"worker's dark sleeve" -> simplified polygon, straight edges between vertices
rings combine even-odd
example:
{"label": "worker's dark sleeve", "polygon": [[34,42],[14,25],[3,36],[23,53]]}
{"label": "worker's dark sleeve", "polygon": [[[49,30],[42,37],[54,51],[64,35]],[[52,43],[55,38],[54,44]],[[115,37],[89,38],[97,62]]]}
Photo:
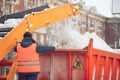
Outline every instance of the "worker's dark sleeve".
{"label": "worker's dark sleeve", "polygon": [[55,49],[55,47],[53,46],[45,46],[37,45],[36,50],[38,53],[44,53],[52,51],[56,50]]}
{"label": "worker's dark sleeve", "polygon": [[14,51],[18,52],[17,51],[17,45],[14,47]]}

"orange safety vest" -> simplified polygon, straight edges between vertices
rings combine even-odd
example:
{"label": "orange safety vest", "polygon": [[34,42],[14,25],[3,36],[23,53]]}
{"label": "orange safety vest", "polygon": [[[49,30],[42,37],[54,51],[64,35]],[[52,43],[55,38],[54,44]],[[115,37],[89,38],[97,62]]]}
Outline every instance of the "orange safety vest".
{"label": "orange safety vest", "polygon": [[18,72],[39,72],[40,70],[39,54],[36,52],[36,44],[35,43],[28,47],[24,48],[22,47],[20,43],[18,43],[17,49],[18,57],[17,55],[18,59]]}

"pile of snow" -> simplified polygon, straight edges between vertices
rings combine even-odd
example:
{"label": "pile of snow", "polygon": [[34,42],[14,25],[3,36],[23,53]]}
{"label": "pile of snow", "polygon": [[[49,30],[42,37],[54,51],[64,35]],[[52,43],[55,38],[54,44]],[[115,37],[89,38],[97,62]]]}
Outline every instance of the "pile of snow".
{"label": "pile of snow", "polygon": [[82,35],[75,30],[70,27],[64,26],[62,27],[64,28],[59,27],[61,28],[57,30],[57,28],[54,32],[53,30],[50,36],[50,44],[54,44],[53,45],[57,47],[55,48],[62,49],[80,49],[85,48],[83,47],[87,45],[84,39],[83,35]]}
{"label": "pile of snow", "polygon": [[[78,24],[79,20],[78,18],[80,17],[76,16],[74,17],[72,17],[58,22],[51,25],[46,28],[46,26],[44,29],[42,28],[42,32],[45,29],[45,31],[49,31],[46,33],[48,33],[48,37],[49,41],[48,42],[49,44],[53,44],[53,45],[57,47],[55,48],[62,49],[82,49],[86,47],[87,46],[88,46],[90,38],[93,38],[93,47],[99,49],[107,51],[111,51],[114,52],[114,51],[111,47],[110,48],[108,44],[107,46],[107,43],[98,36],[97,37],[96,33],[89,33],[87,32],[83,35],[75,29],[75,26],[79,26]],[[21,19],[8,19],[10,20],[6,20],[5,23],[6,24],[0,24],[0,29],[1,27],[6,28],[4,27],[8,28],[15,27],[23,20]],[[38,30],[38,32],[41,31],[41,30]]]}
{"label": "pile of snow", "polygon": [[55,48],[62,49],[82,49],[86,47],[87,46],[88,46],[90,39],[91,38],[93,38],[93,47],[99,49],[107,51],[114,52],[114,50],[102,39],[98,36],[97,37],[96,33],[91,33],[87,32],[83,35],[79,33],[79,32],[74,29],[73,25],[77,23],[73,23],[74,20],[71,18],[68,19],[70,20],[67,19],[56,23],[50,26],[51,32],[50,30],[49,37],[50,35],[49,40],[49,44],[53,44],[53,45],[57,47]]}
{"label": "pile of snow", "polygon": [[93,47],[99,49],[107,51],[114,52],[114,51],[111,47],[110,48],[108,44],[107,46],[107,43],[98,36],[97,37],[96,33],[91,33],[87,32],[83,35],[78,32],[70,27],[64,26],[65,29],[63,29],[59,31],[60,30],[55,31],[55,34],[54,31],[51,35],[52,40],[51,38],[51,44],[55,45],[58,49],[82,49],[86,47],[87,46],[88,46],[90,39],[91,38],[93,38]]}
{"label": "pile of snow", "polygon": [[0,28],[11,28],[15,27],[21,23],[23,19],[9,19],[5,21],[4,24],[0,24]]}
{"label": "pile of snow", "polygon": [[114,52],[114,50],[102,39],[98,36],[97,35],[97,34],[93,32],[93,33],[86,32],[83,36],[85,37],[83,38],[87,41],[85,42],[89,42],[90,38],[94,39],[93,40],[93,47],[99,49],[107,51]]}

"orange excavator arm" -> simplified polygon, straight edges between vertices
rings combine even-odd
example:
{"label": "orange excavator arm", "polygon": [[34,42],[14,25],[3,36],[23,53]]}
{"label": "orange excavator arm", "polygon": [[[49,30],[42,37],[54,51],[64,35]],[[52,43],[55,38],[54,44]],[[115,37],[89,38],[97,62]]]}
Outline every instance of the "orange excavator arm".
{"label": "orange excavator arm", "polygon": [[71,5],[72,4],[66,4],[55,8],[53,8],[46,10],[38,12],[30,13],[32,14],[27,15],[21,23],[6,35],[0,42],[0,61],[13,49],[17,42],[18,41],[19,41],[24,37],[22,37],[25,32],[28,31],[32,32],[33,31],[39,28],[41,28],[50,24],[54,23],[63,19],[66,18],[73,16],[79,13],[79,10]]}

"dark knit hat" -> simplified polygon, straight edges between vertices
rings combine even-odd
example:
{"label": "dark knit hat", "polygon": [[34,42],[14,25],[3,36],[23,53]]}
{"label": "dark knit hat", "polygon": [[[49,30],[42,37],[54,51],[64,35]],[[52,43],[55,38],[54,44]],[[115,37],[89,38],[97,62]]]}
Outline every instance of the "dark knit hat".
{"label": "dark knit hat", "polygon": [[32,33],[28,32],[25,32],[23,36],[24,37],[32,37]]}

